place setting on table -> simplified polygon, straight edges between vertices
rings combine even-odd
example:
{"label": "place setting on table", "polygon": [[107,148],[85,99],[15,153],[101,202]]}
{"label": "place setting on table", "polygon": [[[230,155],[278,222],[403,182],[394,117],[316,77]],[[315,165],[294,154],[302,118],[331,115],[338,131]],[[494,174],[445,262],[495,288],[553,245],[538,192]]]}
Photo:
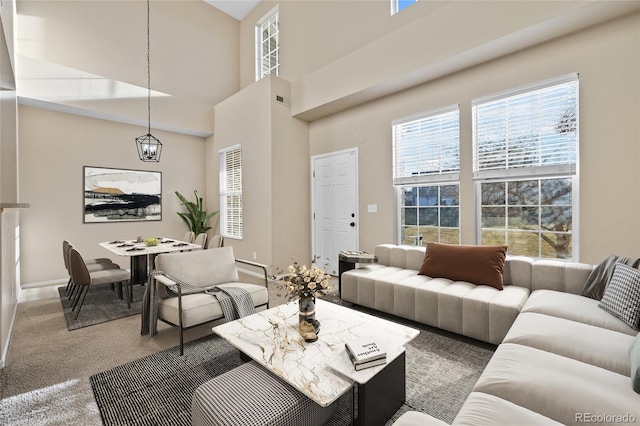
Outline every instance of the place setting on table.
{"label": "place setting on table", "polygon": [[201,245],[163,237],[152,237],[144,238],[140,236],[132,240],[115,240],[99,243],[100,246],[117,255],[121,256],[130,257],[131,269],[131,284],[144,284],[147,282],[149,270],[153,270],[153,260],[157,254],[179,251],[189,251],[203,248]]}

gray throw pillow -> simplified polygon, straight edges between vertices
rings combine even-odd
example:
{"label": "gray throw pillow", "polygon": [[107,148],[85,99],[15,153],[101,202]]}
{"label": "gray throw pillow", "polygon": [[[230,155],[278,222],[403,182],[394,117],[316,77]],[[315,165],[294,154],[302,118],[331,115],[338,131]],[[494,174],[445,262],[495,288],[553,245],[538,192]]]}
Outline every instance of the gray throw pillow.
{"label": "gray throw pillow", "polygon": [[615,255],[609,255],[599,264],[593,270],[587,280],[583,288],[581,295],[587,297],[597,300],[601,300],[607,287],[611,280],[616,263],[623,263],[629,266],[636,268],[640,265],[640,259],[636,258],[628,258]]}
{"label": "gray throw pillow", "polygon": [[635,392],[640,393],[640,332],[631,344],[629,349],[631,369],[631,377],[632,387]]}
{"label": "gray throw pillow", "polygon": [[636,330],[640,329],[640,270],[626,265],[622,263],[616,263],[614,271],[611,280],[598,306]]}

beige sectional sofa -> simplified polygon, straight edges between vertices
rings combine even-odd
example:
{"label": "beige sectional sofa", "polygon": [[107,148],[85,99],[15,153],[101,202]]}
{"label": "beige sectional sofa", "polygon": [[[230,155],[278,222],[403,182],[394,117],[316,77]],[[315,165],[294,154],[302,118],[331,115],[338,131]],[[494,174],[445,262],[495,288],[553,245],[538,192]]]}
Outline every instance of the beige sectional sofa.
{"label": "beige sectional sofa", "polygon": [[[376,247],[375,253],[380,263],[345,272],[342,276],[342,296],[345,300],[499,345],[495,353],[453,423],[474,425],[567,424],[597,423],[602,424],[640,424],[640,395],[632,389],[631,378],[630,347],[639,332],[598,307],[598,301],[579,295],[594,265],[509,256],[505,262],[503,291],[487,286],[417,275],[425,254],[424,248],[386,245]],[[445,424],[425,413],[407,412],[396,421],[395,426]]]}
{"label": "beige sectional sofa", "polygon": [[425,257],[425,247],[384,244],[376,246],[375,253],[379,261],[344,273],[341,278],[341,298],[347,301],[494,344],[500,344],[533,290],[549,289],[561,292],[579,293],[592,270],[593,265],[547,260],[535,260],[525,257],[508,257],[504,267],[504,287],[501,291],[493,287],[461,281],[454,281],[444,278],[433,278],[418,274]]}

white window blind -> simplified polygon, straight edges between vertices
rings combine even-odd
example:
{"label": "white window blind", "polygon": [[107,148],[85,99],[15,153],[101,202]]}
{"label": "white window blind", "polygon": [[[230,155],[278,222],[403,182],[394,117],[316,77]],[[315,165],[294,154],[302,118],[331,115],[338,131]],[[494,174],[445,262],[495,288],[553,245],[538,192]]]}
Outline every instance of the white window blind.
{"label": "white window blind", "polygon": [[394,155],[393,164],[394,178],[393,183],[397,185],[459,180],[460,166],[459,133],[459,108],[456,106],[425,115],[404,120],[400,120],[393,123],[393,151]]}
{"label": "white window blind", "polygon": [[474,150],[474,177],[482,179],[500,177],[513,177],[564,174],[575,174],[576,168],[578,132],[577,120],[578,86],[578,76],[575,74],[558,79],[519,89],[512,92],[474,101],[472,105]]}
{"label": "white window blind", "polygon": [[242,238],[243,232],[242,207],[242,153],[240,145],[236,145],[219,151],[220,163],[220,172],[219,185],[221,213],[221,235],[232,238]]}

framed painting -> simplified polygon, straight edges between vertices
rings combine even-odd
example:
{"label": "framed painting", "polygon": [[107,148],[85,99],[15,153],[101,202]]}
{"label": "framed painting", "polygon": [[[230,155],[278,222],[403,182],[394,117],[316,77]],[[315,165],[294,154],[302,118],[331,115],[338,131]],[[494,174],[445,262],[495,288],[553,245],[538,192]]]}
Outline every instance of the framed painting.
{"label": "framed painting", "polygon": [[84,223],[98,223],[132,221],[158,221],[162,219],[161,197],[162,191],[162,176],[161,172],[108,168],[84,166]]}

